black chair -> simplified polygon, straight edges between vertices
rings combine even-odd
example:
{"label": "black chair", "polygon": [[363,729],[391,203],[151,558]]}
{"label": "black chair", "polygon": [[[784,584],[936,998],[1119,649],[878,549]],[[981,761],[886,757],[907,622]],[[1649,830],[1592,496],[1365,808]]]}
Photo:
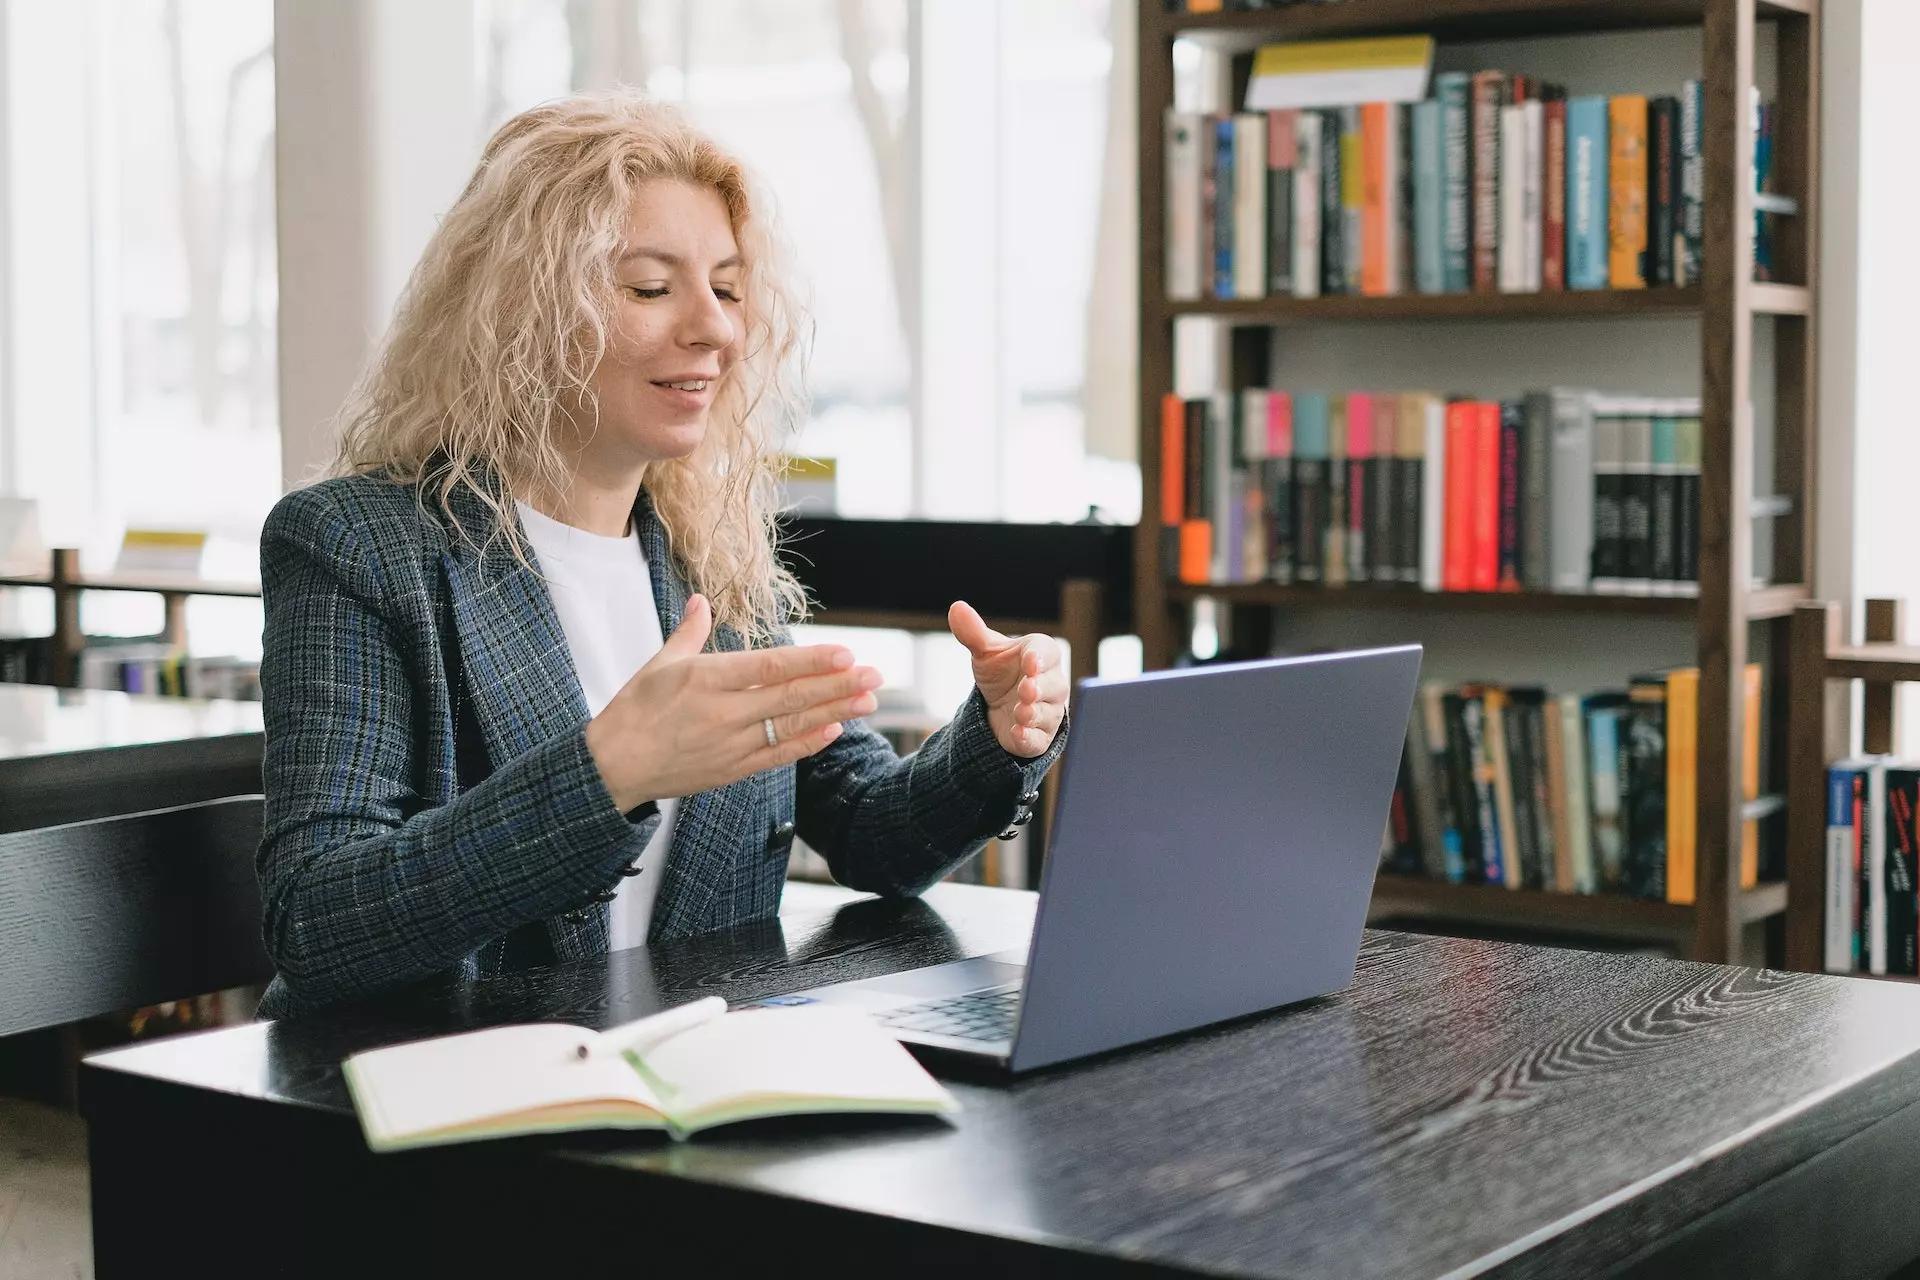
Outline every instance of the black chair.
{"label": "black chair", "polygon": [[259,796],[244,796],[79,823],[0,834],[0,1036],[269,980],[273,970],[261,941],[261,907],[253,860],[262,834],[263,802]]}

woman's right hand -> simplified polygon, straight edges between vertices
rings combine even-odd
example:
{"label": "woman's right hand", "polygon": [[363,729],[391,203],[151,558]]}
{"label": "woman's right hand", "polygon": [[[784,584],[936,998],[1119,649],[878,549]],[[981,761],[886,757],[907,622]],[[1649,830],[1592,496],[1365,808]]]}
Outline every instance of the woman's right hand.
{"label": "woman's right hand", "polygon": [[[877,669],[854,665],[852,652],[840,645],[789,646],[732,653],[702,653],[712,627],[711,605],[702,595],[690,597],[679,628],[586,727],[586,745],[615,804],[624,813],[645,802],[709,791],[757,772],[789,764],[825,748],[841,733],[841,721],[873,712],[881,679]],[[763,721],[772,720],[778,745],[768,746]]]}

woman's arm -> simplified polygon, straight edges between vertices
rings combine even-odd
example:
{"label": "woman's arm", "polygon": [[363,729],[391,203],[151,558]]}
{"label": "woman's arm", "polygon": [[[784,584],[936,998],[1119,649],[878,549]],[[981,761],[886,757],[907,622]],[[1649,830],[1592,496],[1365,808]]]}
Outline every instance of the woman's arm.
{"label": "woman's arm", "polygon": [[830,747],[797,763],[796,833],[824,856],[836,881],[848,887],[893,896],[914,896],[923,892],[1008,824],[1065,747],[1068,725],[1064,719],[1046,753],[1032,758],[1015,757],[1001,746],[987,720],[985,701],[976,687],[951,721],[908,757],[900,758],[882,736],[857,720]]}
{"label": "woman's arm", "polygon": [[283,980],[305,1002],[324,1003],[445,971],[470,951],[522,924],[580,907],[618,878],[618,871],[658,816],[634,826],[613,806],[578,728],[520,756],[455,801],[426,809],[413,781],[422,762],[415,680],[384,602],[391,586],[354,521],[323,486],[293,494],[276,507],[262,535],[262,580],[266,619],[261,679],[264,700],[266,824],[258,860],[267,948]]}

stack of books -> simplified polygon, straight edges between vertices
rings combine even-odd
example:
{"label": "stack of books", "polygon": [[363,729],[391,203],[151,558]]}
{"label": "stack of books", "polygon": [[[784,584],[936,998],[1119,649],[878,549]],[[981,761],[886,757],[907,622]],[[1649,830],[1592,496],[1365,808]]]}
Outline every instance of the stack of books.
{"label": "stack of books", "polygon": [[[1528,74],[1441,72],[1426,101],[1225,114],[1170,110],[1165,119],[1166,210],[1165,289],[1170,301],[1286,296],[1505,293],[1683,286],[1700,282],[1703,228],[1702,81],[1688,80],[1677,96],[1575,96]],[[1770,194],[1759,202],[1755,271],[1762,280],[1772,275],[1767,218],[1796,211],[1793,202]],[[1773,113],[1756,99],[1755,191],[1770,181]]]}
{"label": "stack of books", "polygon": [[1920,805],[1920,764],[1877,755],[1838,761],[1828,769],[1825,922],[1825,967],[1830,971],[1920,976],[1920,899],[1916,895],[1916,805]]}
{"label": "stack of books", "polygon": [[[1424,684],[1409,731],[1383,844],[1382,869],[1459,883],[1578,893],[1613,893],[1686,905],[1695,901],[1698,862],[1696,773],[1698,761],[1699,671],[1690,667],[1635,677],[1626,689],[1557,696],[1535,686]],[[1760,667],[1748,665],[1744,679],[1743,786],[1749,800],[1758,798],[1761,701]],[[1759,882],[1760,844],[1757,818],[1743,823],[1740,882],[1745,889]]]}
{"label": "stack of books", "polygon": [[1190,584],[1279,583],[1416,586],[1428,591],[1541,591],[1685,596],[1697,594],[1701,452],[1699,405],[1696,399],[1606,395],[1564,387],[1503,401],[1448,397],[1426,392],[1356,392],[1340,395],[1256,388],[1186,401],[1170,394],[1162,400],[1160,505],[1164,563],[1173,579]]}

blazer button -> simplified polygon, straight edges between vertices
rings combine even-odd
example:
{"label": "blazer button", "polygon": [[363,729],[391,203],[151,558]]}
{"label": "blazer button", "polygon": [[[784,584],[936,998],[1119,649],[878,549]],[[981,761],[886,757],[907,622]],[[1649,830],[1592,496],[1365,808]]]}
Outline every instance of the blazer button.
{"label": "blazer button", "polygon": [[771,850],[791,842],[795,833],[795,824],[791,821],[784,821],[776,826],[772,831],[767,840],[767,848]]}
{"label": "blazer button", "polygon": [[631,877],[639,875],[642,869],[640,864],[638,861],[620,869],[619,874],[623,877]]}
{"label": "blazer button", "polygon": [[1020,803],[1024,805],[1033,805],[1039,798],[1039,793],[1037,789],[1024,792],[1020,797]]}
{"label": "blazer button", "polygon": [[610,889],[595,894],[591,900],[593,903],[612,903],[618,895],[617,890]]}

